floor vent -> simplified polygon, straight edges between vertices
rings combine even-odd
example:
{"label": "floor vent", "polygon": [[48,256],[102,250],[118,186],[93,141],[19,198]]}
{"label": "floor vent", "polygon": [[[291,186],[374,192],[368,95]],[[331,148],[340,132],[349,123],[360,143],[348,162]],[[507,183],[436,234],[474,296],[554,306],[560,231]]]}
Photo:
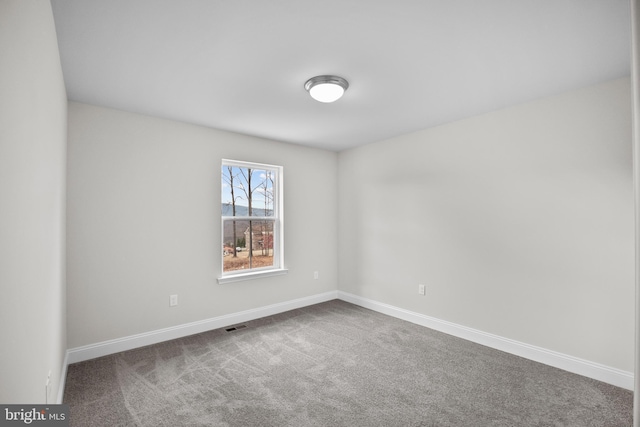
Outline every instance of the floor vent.
{"label": "floor vent", "polygon": [[245,325],[241,325],[237,326],[228,328],[225,329],[226,332],[230,332],[245,328],[248,327]]}

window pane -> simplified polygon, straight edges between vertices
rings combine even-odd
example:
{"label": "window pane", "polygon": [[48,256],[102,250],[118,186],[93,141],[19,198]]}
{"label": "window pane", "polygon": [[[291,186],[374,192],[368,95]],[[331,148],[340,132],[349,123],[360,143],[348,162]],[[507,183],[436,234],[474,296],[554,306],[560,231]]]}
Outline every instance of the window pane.
{"label": "window pane", "polygon": [[222,216],[251,216],[270,217],[274,216],[274,189],[275,171],[267,169],[260,169],[227,165],[222,165]]}
{"label": "window pane", "polygon": [[274,200],[273,185],[274,175],[272,171],[266,170],[252,170],[252,186],[253,190],[252,195],[252,216],[274,216]]}
{"label": "window pane", "polygon": [[262,220],[252,221],[227,219],[223,221],[224,225],[223,248],[223,272],[254,269],[274,266],[274,226],[275,222],[272,220]]}

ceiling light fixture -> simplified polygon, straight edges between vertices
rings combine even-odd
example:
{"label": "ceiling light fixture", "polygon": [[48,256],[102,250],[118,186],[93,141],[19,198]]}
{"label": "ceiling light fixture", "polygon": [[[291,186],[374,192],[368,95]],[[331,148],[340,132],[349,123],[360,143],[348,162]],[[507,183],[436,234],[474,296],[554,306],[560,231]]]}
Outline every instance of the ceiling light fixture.
{"label": "ceiling light fixture", "polygon": [[336,101],[342,96],[349,86],[348,81],[341,77],[329,75],[323,75],[321,76],[317,76],[310,79],[306,82],[304,86],[311,96],[311,97],[320,102],[329,103]]}

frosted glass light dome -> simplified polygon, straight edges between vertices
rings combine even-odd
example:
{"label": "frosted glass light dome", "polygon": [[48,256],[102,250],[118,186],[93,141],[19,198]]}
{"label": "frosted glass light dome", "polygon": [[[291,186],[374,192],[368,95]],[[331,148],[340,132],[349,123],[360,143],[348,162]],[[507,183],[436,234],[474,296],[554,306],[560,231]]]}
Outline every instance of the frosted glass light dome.
{"label": "frosted glass light dome", "polygon": [[322,76],[317,76],[310,79],[305,83],[305,88],[314,99],[320,102],[327,103],[335,102],[337,100],[342,97],[349,85],[345,79],[337,76],[324,75]]}

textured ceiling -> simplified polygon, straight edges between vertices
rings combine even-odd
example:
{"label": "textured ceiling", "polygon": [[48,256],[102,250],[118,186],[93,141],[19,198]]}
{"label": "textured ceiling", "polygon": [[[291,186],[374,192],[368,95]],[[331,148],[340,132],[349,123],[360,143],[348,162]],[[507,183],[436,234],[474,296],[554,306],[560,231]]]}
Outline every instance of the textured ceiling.
{"label": "textured ceiling", "polygon": [[[52,0],[68,99],[289,142],[333,150],[341,150],[631,74],[629,0],[322,0]],[[321,74],[336,74],[349,80],[350,87],[343,98],[332,104],[321,104],[311,99],[303,88],[306,79]]]}

